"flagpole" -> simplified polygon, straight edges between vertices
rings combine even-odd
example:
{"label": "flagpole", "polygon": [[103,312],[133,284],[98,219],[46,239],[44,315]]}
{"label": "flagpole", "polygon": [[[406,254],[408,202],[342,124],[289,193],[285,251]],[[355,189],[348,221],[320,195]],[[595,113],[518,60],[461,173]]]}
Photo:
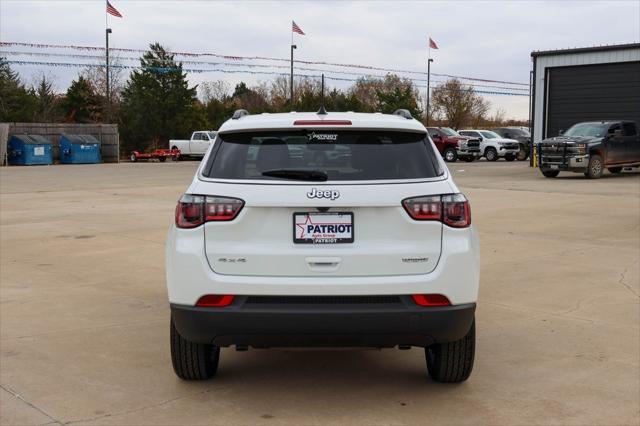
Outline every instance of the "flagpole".
{"label": "flagpole", "polygon": [[294,86],[293,79],[294,73],[293,75],[294,69],[294,49],[298,48],[294,43],[293,26],[293,22],[292,20],[291,37],[291,60],[290,67],[291,65],[290,78],[290,111],[294,111]]}
{"label": "flagpole", "polygon": [[429,39],[428,54],[428,68],[427,89],[427,105],[426,118],[426,122],[427,126],[429,125],[430,107],[430,70],[431,62],[433,61],[430,56],[431,44],[430,40]]}
{"label": "flagpole", "polygon": [[109,61],[109,34],[111,33],[111,29],[108,26],[108,19],[107,4],[105,4],[105,24],[106,50],[105,48],[106,56],[106,65],[105,69],[106,85],[106,109],[105,120],[108,124],[110,121],[110,84]]}

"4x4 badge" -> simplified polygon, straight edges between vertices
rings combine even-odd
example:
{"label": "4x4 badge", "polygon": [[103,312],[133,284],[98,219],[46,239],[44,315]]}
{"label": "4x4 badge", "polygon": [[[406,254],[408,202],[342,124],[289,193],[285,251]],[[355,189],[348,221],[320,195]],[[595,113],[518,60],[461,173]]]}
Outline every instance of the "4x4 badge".
{"label": "4x4 badge", "polygon": [[308,198],[312,199],[317,198],[327,198],[333,200],[334,200],[340,197],[340,192],[337,190],[319,190],[315,188],[312,188],[311,191],[306,194]]}

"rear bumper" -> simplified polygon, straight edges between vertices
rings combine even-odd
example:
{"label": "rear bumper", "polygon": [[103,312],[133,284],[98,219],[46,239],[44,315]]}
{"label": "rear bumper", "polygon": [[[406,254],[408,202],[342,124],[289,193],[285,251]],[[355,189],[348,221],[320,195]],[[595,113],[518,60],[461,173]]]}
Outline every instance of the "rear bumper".
{"label": "rear bumper", "polygon": [[221,346],[236,345],[258,347],[390,347],[401,345],[426,347],[435,342],[445,342],[458,340],[468,332],[474,319],[475,303],[442,307],[422,307],[415,304],[409,296],[400,296],[398,303],[354,304],[263,303],[247,303],[247,297],[237,297],[232,305],[224,308],[202,308],[183,305],[171,304],[172,319],[179,333],[187,340],[200,343],[211,343]]}

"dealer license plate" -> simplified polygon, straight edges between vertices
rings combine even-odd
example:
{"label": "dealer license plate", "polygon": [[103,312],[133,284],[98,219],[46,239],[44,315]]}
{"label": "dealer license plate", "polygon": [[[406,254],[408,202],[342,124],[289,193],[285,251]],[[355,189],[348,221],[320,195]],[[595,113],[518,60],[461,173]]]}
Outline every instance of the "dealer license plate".
{"label": "dealer license plate", "polygon": [[294,243],[305,244],[327,244],[350,243],[354,243],[354,218],[353,213],[349,212],[343,213],[294,213],[293,221]]}

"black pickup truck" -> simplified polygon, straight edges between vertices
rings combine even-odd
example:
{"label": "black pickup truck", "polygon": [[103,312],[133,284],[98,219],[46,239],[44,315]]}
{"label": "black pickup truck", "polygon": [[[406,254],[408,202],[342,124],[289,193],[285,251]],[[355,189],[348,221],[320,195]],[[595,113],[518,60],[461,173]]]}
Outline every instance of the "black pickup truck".
{"label": "black pickup truck", "polygon": [[619,120],[619,121],[585,122],[576,124],[559,136],[543,140],[538,145],[538,166],[545,177],[552,178],[557,177],[560,171],[568,171],[582,173],[589,178],[600,178],[606,168],[612,173],[620,173],[624,167],[640,167],[640,134],[636,122]]}

